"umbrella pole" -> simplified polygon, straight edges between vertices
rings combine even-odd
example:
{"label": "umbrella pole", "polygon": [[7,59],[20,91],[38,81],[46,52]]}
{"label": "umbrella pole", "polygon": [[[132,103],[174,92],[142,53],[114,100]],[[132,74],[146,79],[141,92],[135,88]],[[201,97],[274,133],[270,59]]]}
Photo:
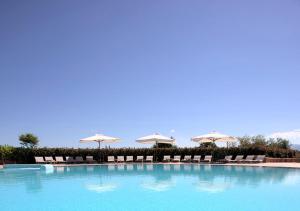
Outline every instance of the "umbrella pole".
{"label": "umbrella pole", "polygon": [[157,155],[156,150],[158,148],[158,142],[156,140],[156,148],[155,146],[156,149],[154,149],[155,160],[157,163],[157,158],[156,153]]}
{"label": "umbrella pole", "polygon": [[98,145],[99,143],[98,148],[99,153],[98,151],[99,156],[99,160],[101,163],[101,149],[100,151],[101,147],[101,142],[99,140]]}
{"label": "umbrella pole", "polygon": [[[214,160],[214,147],[212,147],[212,160]],[[212,143],[216,144],[215,143],[215,141],[214,139]]]}

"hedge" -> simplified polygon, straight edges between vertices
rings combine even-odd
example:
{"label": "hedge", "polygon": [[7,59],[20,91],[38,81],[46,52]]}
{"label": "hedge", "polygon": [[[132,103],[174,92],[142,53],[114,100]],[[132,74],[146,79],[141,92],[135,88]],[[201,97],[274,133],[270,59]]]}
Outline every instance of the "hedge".
{"label": "hedge", "polygon": [[229,148],[198,148],[200,147],[192,148],[160,148],[156,149],[150,148],[120,148],[100,149],[102,150],[94,149],[85,149],[63,148],[27,148],[17,147],[12,149],[12,153],[4,159],[17,163],[34,163],[34,156],[83,156],[92,155],[97,160],[106,161],[107,156],[128,155],[136,156],[141,155],[145,156],[148,155],[154,155],[154,160],[162,161],[164,155],[172,155],[170,156],[179,155],[183,156],[186,155],[213,155],[214,160],[222,159],[226,155],[252,155],[264,154],[269,157],[282,158],[289,158],[294,157],[296,152],[294,150],[262,147],[241,148],[237,147]]}

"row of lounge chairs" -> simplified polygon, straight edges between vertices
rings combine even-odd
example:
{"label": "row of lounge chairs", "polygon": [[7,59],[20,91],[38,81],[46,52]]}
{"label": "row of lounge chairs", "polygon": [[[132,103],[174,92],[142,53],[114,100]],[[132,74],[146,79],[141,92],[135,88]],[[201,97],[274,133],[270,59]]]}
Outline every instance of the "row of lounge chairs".
{"label": "row of lounge chairs", "polygon": [[[211,163],[212,161],[212,155],[207,155],[203,158],[203,160],[201,155],[196,155],[192,157],[191,155],[185,155],[183,159],[182,160],[180,155],[175,155],[172,159],[170,155],[165,155],[162,161],[165,162],[206,162]],[[237,163],[255,163],[264,162],[264,160],[266,156],[264,155],[256,155],[258,156],[252,155],[247,155],[245,159],[243,155],[237,155],[234,160],[232,155],[225,156],[225,158],[218,161],[220,162]],[[135,160],[134,160],[133,156],[126,156],[126,161],[124,157],[125,156],[117,156],[117,158],[114,157],[116,156],[108,156],[107,161],[110,162],[153,162],[153,156],[146,156],[145,160],[143,156],[137,156]]]}
{"label": "row of lounge chairs", "polygon": [[85,161],[82,156],[76,156],[75,159],[71,156],[66,156],[66,159],[64,160],[63,156],[55,156],[55,158],[54,160],[52,156],[47,156],[43,157],[35,157],[35,162],[39,164],[56,163],[96,163],[96,160],[94,160],[93,156],[86,156],[86,157]]}
{"label": "row of lounge chairs", "polygon": [[[207,155],[203,158],[205,159],[201,159],[201,155],[195,155],[192,160],[192,156],[190,155],[186,155],[182,160],[180,155],[175,155],[172,159],[170,155],[165,155],[163,158],[163,162],[210,162],[212,161],[212,157],[211,155]],[[114,157],[116,156],[108,156],[107,159],[108,162],[149,162],[153,162],[153,156],[146,156],[145,160],[144,157],[145,156],[137,156],[135,160],[134,160],[133,156],[126,156],[126,161],[124,157],[125,156],[117,156],[117,158]]]}
{"label": "row of lounge chairs", "polygon": [[233,158],[232,160],[233,156],[231,155],[227,155],[229,156],[225,156],[225,157],[222,161],[230,163],[259,163],[264,162],[264,160],[266,156],[264,155],[256,155],[258,156],[252,155],[247,155],[245,159],[243,155],[237,155],[234,160]]}
{"label": "row of lounge chairs", "polygon": [[[43,157],[35,157],[36,164],[37,163],[41,164],[50,163],[96,163],[96,160],[94,160],[93,156],[86,156],[86,157],[85,161],[82,156],[76,156],[75,159],[71,156],[67,156],[65,160],[64,160],[63,156],[55,156],[54,160],[52,156],[47,156]],[[218,161],[220,162],[235,163],[255,163],[264,162],[265,156],[266,155],[247,155],[245,159],[243,155],[237,155],[234,160],[232,155],[229,155],[222,159]],[[201,155],[195,155],[192,159],[192,155],[185,155],[183,159],[182,160],[180,155],[175,155],[172,159],[170,155],[165,155],[163,158],[163,162],[206,162],[211,163],[212,161],[212,155],[207,155],[202,159],[201,160]],[[117,158],[114,157],[116,156],[108,156],[107,158],[107,162],[153,162],[153,156],[146,156],[146,158],[143,157],[145,156],[137,156],[135,160],[133,156],[126,156],[126,160],[124,156],[117,156]]]}

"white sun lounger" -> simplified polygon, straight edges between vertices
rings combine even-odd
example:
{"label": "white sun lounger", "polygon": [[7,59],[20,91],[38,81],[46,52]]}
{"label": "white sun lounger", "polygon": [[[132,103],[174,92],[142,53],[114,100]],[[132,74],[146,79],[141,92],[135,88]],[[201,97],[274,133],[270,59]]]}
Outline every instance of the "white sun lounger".
{"label": "white sun lounger", "polygon": [[67,156],[66,158],[66,162],[69,163],[75,163],[76,161],[73,156]]}
{"label": "white sun lounger", "polygon": [[233,160],[228,161],[232,163],[233,162],[238,162],[243,159],[244,156],[242,155],[237,155],[234,160]]}
{"label": "white sun lounger", "polygon": [[94,160],[93,156],[86,156],[86,162],[89,163],[95,163],[98,161]]}
{"label": "white sun lounger", "polygon": [[114,156],[108,156],[107,158],[107,162],[115,162],[115,160]]}
{"label": "white sun lounger", "polygon": [[43,157],[34,157],[35,159],[35,161],[37,164],[46,163]]}
{"label": "white sun lounger", "polygon": [[181,160],[181,156],[179,155],[175,155],[173,159],[171,160],[174,162],[180,162]]}
{"label": "white sun lounger", "polygon": [[125,160],[124,161],[124,156],[117,156],[117,162],[124,162]]}
{"label": "white sun lounger", "polygon": [[191,155],[185,155],[183,160],[181,161],[184,162],[191,162],[192,158],[191,160]]}
{"label": "white sun lounger", "polygon": [[232,155],[227,155],[229,156],[225,156],[224,161],[226,162],[230,162],[232,159]]}
{"label": "white sun lounger", "polygon": [[146,156],[146,158],[145,162],[153,162],[153,156]]}
{"label": "white sun lounger", "polygon": [[136,161],[137,162],[143,162],[144,160],[144,156],[137,156]]}
{"label": "white sun lounger", "polygon": [[126,162],[133,162],[133,156],[126,156]]}
{"label": "white sun lounger", "polygon": [[75,162],[78,163],[83,163],[84,161],[82,156],[76,156],[75,158]]}
{"label": "white sun lounger", "polygon": [[203,162],[209,162],[209,164],[212,160],[212,155],[205,155],[204,159],[199,161]]}
{"label": "white sun lounger", "polygon": [[256,156],[252,155],[247,155],[246,158],[239,161],[237,162],[246,162],[244,163],[251,162],[254,158]]}
{"label": "white sun lounger", "polygon": [[163,158],[163,162],[170,162],[171,160],[170,155],[165,155]]}
{"label": "white sun lounger", "polygon": [[48,163],[56,163],[56,162],[53,158],[52,156],[45,156],[45,162]]}
{"label": "white sun lounger", "polygon": [[201,158],[201,155],[195,155],[192,161],[195,162],[200,162]]}
{"label": "white sun lounger", "polygon": [[224,159],[219,159],[218,162],[225,162],[226,163],[231,161],[232,159],[232,155],[227,155],[227,157],[226,155]]}
{"label": "white sun lounger", "polygon": [[264,155],[260,155],[256,156],[257,157],[253,160],[247,162],[254,163],[259,163],[264,162],[264,160],[266,156]]}
{"label": "white sun lounger", "polygon": [[55,156],[55,159],[57,163],[65,163],[66,162],[63,158],[62,156]]}

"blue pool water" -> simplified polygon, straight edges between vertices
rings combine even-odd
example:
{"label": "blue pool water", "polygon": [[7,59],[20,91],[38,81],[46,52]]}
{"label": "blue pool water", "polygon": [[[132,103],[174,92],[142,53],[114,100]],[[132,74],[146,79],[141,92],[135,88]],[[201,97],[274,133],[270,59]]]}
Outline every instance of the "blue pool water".
{"label": "blue pool water", "polygon": [[247,167],[221,166],[190,164],[181,165],[141,164],[121,165],[85,166],[73,167],[56,167],[51,170],[35,168],[14,168],[0,170],[0,210],[10,211],[25,210],[33,211],[66,210],[78,211],[88,210],[145,211],[189,210],[222,211],[276,211],[295,210],[299,209],[300,183],[300,170],[279,168]]}

